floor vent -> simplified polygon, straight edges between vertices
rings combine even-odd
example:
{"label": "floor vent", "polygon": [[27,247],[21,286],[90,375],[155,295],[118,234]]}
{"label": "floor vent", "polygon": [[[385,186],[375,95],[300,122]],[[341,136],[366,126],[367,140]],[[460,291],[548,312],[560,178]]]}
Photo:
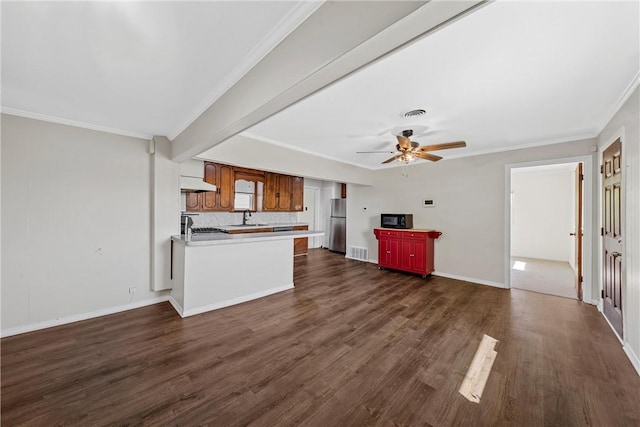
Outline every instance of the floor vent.
{"label": "floor vent", "polygon": [[347,252],[346,257],[363,261],[368,261],[368,249],[364,247],[349,246],[348,248],[347,246]]}

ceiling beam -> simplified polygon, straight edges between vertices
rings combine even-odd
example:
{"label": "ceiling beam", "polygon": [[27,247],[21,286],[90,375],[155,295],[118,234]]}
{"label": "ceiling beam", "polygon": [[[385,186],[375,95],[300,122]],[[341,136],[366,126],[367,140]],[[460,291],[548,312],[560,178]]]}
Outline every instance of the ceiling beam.
{"label": "ceiling beam", "polygon": [[181,133],[172,141],[172,160],[178,162],[187,160],[216,145],[368,64],[458,18],[484,2],[475,0],[461,1],[434,1],[327,1]]}

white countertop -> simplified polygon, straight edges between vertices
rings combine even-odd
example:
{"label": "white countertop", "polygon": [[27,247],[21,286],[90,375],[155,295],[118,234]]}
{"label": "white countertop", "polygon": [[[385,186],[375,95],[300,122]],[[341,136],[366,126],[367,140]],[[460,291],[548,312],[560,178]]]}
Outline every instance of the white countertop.
{"label": "white countertop", "polygon": [[[183,244],[187,246],[205,246],[223,244],[248,243],[261,241],[278,240],[309,237],[319,237],[324,235],[324,231],[308,230],[300,230],[296,231],[267,232],[255,233],[248,233],[230,234],[222,232],[212,233],[202,233],[193,235],[187,240],[184,235],[175,235],[171,237],[172,241]],[[273,224],[267,227],[271,227],[282,226]],[[251,229],[256,227],[247,227]],[[300,225],[308,225],[306,224],[297,224]]]}
{"label": "white countertop", "polygon": [[247,225],[224,225],[214,226],[214,227],[223,231],[237,230],[241,230],[245,229],[249,230],[253,229],[266,228],[285,227],[302,226],[308,226],[308,223],[269,223],[251,224]]}

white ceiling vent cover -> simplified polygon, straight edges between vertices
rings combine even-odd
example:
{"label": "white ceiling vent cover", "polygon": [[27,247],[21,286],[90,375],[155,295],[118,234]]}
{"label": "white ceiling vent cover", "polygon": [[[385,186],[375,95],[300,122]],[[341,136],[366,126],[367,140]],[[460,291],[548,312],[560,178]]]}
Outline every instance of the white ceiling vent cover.
{"label": "white ceiling vent cover", "polygon": [[348,246],[347,248],[347,252],[346,256],[347,258],[359,260],[364,261],[368,261],[368,249],[364,247]]}

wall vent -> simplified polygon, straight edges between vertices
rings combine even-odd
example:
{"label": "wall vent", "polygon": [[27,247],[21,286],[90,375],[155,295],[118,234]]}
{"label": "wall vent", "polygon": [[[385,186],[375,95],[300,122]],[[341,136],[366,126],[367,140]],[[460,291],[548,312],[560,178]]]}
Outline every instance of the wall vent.
{"label": "wall vent", "polygon": [[364,247],[348,246],[347,248],[347,252],[346,257],[349,258],[364,261],[368,261],[368,249]]}

